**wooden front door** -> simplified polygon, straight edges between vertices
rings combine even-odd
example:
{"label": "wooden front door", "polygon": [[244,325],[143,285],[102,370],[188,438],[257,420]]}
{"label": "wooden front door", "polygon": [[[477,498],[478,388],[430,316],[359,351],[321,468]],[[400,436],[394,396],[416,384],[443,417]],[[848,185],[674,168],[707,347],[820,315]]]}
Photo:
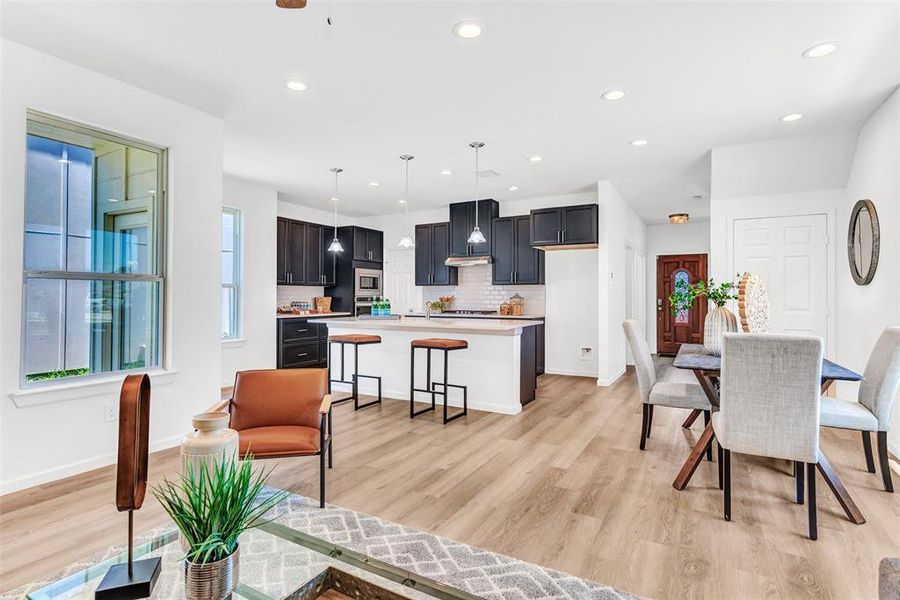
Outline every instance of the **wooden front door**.
{"label": "wooden front door", "polygon": [[668,298],[675,288],[676,281],[683,281],[690,284],[707,279],[707,254],[692,254],[690,255],[670,255],[657,257],[657,353],[662,354],[676,354],[682,343],[702,343],[704,322],[707,311],[707,303],[704,298],[696,301],[691,309],[673,316],[670,310]]}

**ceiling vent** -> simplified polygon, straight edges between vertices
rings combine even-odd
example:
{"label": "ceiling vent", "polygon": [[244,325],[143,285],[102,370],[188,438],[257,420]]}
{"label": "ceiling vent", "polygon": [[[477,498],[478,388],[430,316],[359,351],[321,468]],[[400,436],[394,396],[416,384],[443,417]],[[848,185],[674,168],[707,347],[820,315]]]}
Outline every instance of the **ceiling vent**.
{"label": "ceiling vent", "polygon": [[499,177],[500,173],[494,170],[490,169],[491,170],[481,170],[476,173],[478,177],[485,178],[490,178]]}

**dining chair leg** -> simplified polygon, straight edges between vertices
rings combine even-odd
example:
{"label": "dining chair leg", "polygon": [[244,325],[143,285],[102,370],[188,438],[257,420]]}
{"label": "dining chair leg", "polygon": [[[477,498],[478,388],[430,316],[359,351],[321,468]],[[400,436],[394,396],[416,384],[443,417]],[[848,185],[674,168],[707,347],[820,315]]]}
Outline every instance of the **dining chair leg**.
{"label": "dining chair leg", "polygon": [[647,427],[646,436],[648,439],[651,435],[652,424],[654,408],[655,405],[649,404],[648,416],[647,421]]}
{"label": "dining chair leg", "polygon": [[[711,411],[707,410],[703,410],[704,421],[704,425],[707,426],[709,425],[711,417]],[[711,462],[713,460],[712,455],[712,444],[706,448],[706,459]]]}
{"label": "dining chair leg", "polygon": [[724,489],[723,484],[723,449],[720,443],[716,442],[717,450],[718,481],[719,489],[722,490]]}
{"label": "dining chair leg", "polygon": [[870,433],[869,431],[861,431],[863,445],[868,473],[874,473],[876,472],[872,448]]}
{"label": "dining chair leg", "polygon": [[794,461],[794,472],[796,487],[796,504],[804,504],[804,463],[798,461]]}
{"label": "dining chair leg", "polygon": [[722,465],[723,479],[723,491],[724,519],[727,521],[731,521],[731,454],[729,449],[723,449]]}
{"label": "dining chair leg", "polygon": [[649,414],[649,403],[642,403],[642,423],[641,427],[640,450],[645,450],[646,439]]}
{"label": "dining chair leg", "polygon": [[809,537],[812,541],[817,539],[817,523],[816,492],[815,484],[816,476],[816,463],[806,463],[807,493],[808,520],[809,524]]}
{"label": "dining chair leg", "polygon": [[877,434],[877,449],[879,457],[879,462],[885,490],[887,492],[894,493],[891,473],[888,456],[887,431],[879,431]]}

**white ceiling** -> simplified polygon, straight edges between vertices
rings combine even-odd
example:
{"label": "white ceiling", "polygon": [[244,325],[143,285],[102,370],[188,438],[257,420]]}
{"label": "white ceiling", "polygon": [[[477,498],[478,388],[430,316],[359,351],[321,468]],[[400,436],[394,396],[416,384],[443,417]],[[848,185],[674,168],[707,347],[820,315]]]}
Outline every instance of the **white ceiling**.
{"label": "white ceiling", "polygon": [[[608,178],[648,223],[661,222],[669,212],[688,210],[697,218],[708,216],[709,150],[715,146],[857,128],[900,82],[899,3],[571,2],[333,2],[333,26],[326,25],[328,0],[310,0],[306,10],[277,10],[273,0],[177,2],[3,1],[1,35],[225,118],[225,172],[230,175],[267,184],[300,203],[327,209],[333,183],[329,167],[342,166],[342,213],[364,215],[396,212],[404,178],[399,154],[411,153],[411,209],[430,208],[471,197],[473,162],[469,141],[485,141],[480,168],[498,170],[500,177],[481,180],[481,193],[499,200],[583,191]],[[452,25],[467,18],[485,22],[488,32],[477,40],[453,37]],[[802,50],[827,39],[840,41],[839,52],[816,60],[801,58]],[[282,85],[290,77],[310,82],[309,91],[295,94]],[[617,87],[629,92],[620,102],[601,102],[600,93]],[[805,119],[786,125],[778,117],[795,111]],[[650,140],[642,149],[628,145],[635,137]],[[526,161],[534,153],[545,157],[539,164]],[[453,169],[453,176],[439,176],[440,169]]]}

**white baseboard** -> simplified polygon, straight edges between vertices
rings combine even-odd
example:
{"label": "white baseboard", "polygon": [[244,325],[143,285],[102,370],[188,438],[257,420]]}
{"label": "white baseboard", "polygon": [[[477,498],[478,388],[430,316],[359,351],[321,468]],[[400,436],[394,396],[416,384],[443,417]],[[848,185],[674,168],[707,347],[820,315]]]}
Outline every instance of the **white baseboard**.
{"label": "white baseboard", "polygon": [[601,387],[609,387],[613,385],[617,381],[627,372],[624,368],[622,371],[621,371],[613,377],[608,379],[604,379],[598,378],[597,385]]}
{"label": "white baseboard", "polygon": [[[13,480],[0,482],[0,496],[64,478],[109,465],[115,464],[117,457],[117,451],[112,451],[91,458],[67,464]],[[149,452],[154,452],[170,448],[179,445],[184,436],[178,435],[149,443]]]}
{"label": "white baseboard", "polygon": [[597,378],[597,373],[593,371],[583,371],[577,370],[556,368],[547,366],[545,369],[545,374],[557,375],[572,376],[584,377]]}

